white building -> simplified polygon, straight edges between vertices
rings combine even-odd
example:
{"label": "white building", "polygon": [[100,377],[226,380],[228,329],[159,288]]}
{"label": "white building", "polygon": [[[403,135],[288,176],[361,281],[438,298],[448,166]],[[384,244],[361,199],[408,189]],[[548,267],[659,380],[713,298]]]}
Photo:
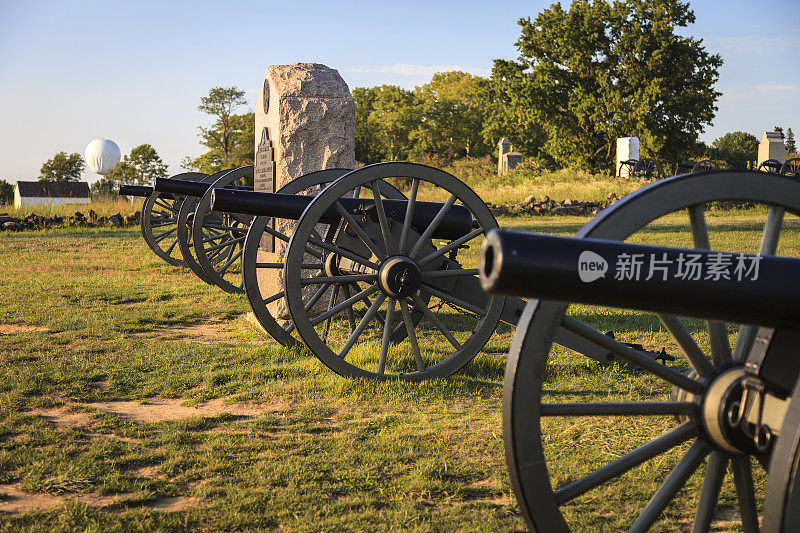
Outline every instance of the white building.
{"label": "white building", "polygon": [[70,182],[18,181],[14,188],[14,208],[47,205],[78,204],[90,204],[90,190],[87,182]]}

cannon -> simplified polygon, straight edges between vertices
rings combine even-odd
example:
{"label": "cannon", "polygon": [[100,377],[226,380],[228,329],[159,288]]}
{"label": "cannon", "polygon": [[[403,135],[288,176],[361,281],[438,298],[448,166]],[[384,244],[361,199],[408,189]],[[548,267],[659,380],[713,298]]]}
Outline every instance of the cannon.
{"label": "cannon", "polygon": [[[174,253],[178,244],[177,227],[177,217],[184,198],[183,196],[156,192],[151,186],[120,185],[119,195],[141,197],[145,198],[141,211],[140,226],[144,240],[157,256],[173,266],[187,266],[182,258]],[[187,172],[173,176],[173,179],[193,182],[208,179],[208,175],[196,172]]]}
{"label": "cannon", "polygon": [[660,179],[663,174],[660,163],[652,158],[643,158],[641,159],[630,159],[621,162],[617,172],[617,177],[623,177],[623,171],[625,171],[625,177],[633,177],[637,179],[649,179],[653,178]]}
{"label": "cannon", "polygon": [[[699,495],[693,513],[694,531],[708,531],[721,501],[737,501],[742,530],[758,531],[760,514],[764,531],[797,531],[800,524],[798,465],[800,458],[800,401],[798,343],[800,339],[800,288],[794,215],[800,214],[800,181],[793,177],[760,171],[714,171],[678,175],[645,187],[604,210],[571,239],[495,230],[486,237],[480,267],[482,285],[489,293],[531,297],[520,320],[509,354],[504,385],[503,426],[507,463],[515,495],[529,528],[535,531],[583,530],[587,513],[595,512],[597,521],[622,513],[612,527],[645,532],[666,512],[674,518],[673,500],[686,499],[679,492],[688,485]],[[590,390],[579,384],[567,388],[551,365],[564,365],[564,356],[554,344],[555,333],[563,329],[601,345],[620,359],[640,368],[646,394],[608,390]],[[678,368],[658,364],[597,330],[591,323],[608,314],[586,306],[620,307],[628,325],[660,322],[663,328],[683,354]],[[717,236],[706,222],[704,205],[718,201],[754,202],[766,209],[761,243],[736,243],[741,249],[711,250]],[[649,238],[647,228],[656,221],[686,213],[694,248],[658,245]],[[639,486],[657,479],[661,486],[640,496]],[[653,494],[645,505],[633,506],[630,501]],[[733,483],[722,489],[730,469]],[[703,477],[693,476],[705,461]],[[595,394],[601,401],[586,401]]]}
{"label": "cannon", "polygon": [[[497,222],[475,192],[448,173],[424,165],[394,162],[375,164],[343,174],[313,197],[298,194],[306,176],[287,185],[292,196],[236,190],[215,189],[212,193],[212,209],[255,216],[245,240],[243,264],[246,294],[257,319],[274,338],[287,345],[302,340],[323,363],[341,375],[364,378],[417,380],[451,375],[478,354],[501,321],[515,325],[525,304],[523,299],[485,295],[478,281],[478,249],[487,231],[497,228]],[[563,329],[558,335],[559,343],[606,365],[615,359],[612,353]],[[411,181],[407,197],[391,184],[399,177]],[[264,239],[280,244],[278,253],[263,252]],[[296,222],[275,224],[274,217]]]}

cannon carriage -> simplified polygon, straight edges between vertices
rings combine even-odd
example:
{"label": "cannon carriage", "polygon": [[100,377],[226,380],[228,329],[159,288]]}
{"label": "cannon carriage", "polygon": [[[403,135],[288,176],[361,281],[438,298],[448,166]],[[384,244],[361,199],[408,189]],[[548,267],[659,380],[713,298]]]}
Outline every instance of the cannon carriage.
{"label": "cannon carriage", "polygon": [[[693,531],[708,531],[723,500],[738,507],[737,520],[744,531],[798,531],[799,516],[797,468],[800,433],[797,343],[800,339],[798,239],[795,215],[800,214],[800,181],[793,177],[749,171],[710,171],[676,176],[641,189],[601,213],[571,239],[498,231],[487,236],[481,267],[482,285],[491,293],[530,297],[512,344],[505,376],[503,417],[506,457],[514,491],[529,527],[537,532],[578,530],[587,512],[601,520],[602,513],[623,514],[631,531],[646,531],[668,512],[672,501],[679,507],[694,506]],[[553,343],[555,332],[562,328],[602,345],[619,358],[642,369],[647,394],[623,393],[615,383],[606,383],[608,391],[565,389],[554,368],[564,364],[564,355]],[[589,317],[608,315],[608,307],[631,309],[620,314],[632,330],[656,319],[683,355],[679,367],[662,366],[609,338],[588,323]],[[765,220],[761,243],[738,243],[739,249],[712,249],[718,238],[706,222],[705,204],[733,200],[762,205]],[[653,246],[646,231],[664,217],[687,213],[694,246],[688,248]],[[618,431],[626,435],[616,446],[605,443],[606,435]],[[655,479],[660,480],[648,496],[638,494]],[[644,508],[629,505],[630,500],[650,498]],[[731,470],[733,483],[723,490],[723,481]],[[572,438],[583,427],[590,428],[580,440]]]}

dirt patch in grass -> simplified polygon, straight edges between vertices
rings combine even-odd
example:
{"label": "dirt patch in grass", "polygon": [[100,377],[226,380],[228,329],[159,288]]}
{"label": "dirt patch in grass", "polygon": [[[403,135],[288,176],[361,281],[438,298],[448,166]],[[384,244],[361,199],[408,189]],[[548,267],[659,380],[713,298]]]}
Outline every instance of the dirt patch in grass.
{"label": "dirt patch in grass", "polygon": [[190,406],[182,405],[187,400],[181,399],[173,399],[153,398],[141,401],[123,401],[90,403],[85,405],[115,416],[146,423],[154,423],[193,417],[216,417],[226,413],[236,416],[251,418],[256,417],[267,412],[273,412],[278,409],[275,405],[238,403],[226,404],[226,398],[217,398],[201,404]]}
{"label": "dirt patch in grass", "polygon": [[142,506],[155,510],[167,512],[175,512],[184,510],[190,507],[198,505],[200,502],[199,498],[178,496],[176,497],[163,497],[146,503]]}
{"label": "dirt patch in grass", "polygon": [[90,429],[94,425],[94,420],[90,413],[72,411],[69,406],[61,406],[43,409],[36,409],[28,411],[28,414],[40,416],[60,427],[68,426],[86,429]]}
{"label": "dirt patch in grass", "polygon": [[45,327],[24,325],[14,324],[0,324],[0,334],[9,335],[14,334],[25,333],[42,332],[46,332],[50,330]]}
{"label": "dirt patch in grass", "polygon": [[205,322],[197,324],[186,325],[158,326],[148,331],[142,331],[132,334],[136,336],[154,336],[164,340],[175,341],[187,341],[205,345],[210,345],[222,342],[258,344],[264,343],[262,338],[254,338],[240,337],[234,324],[237,319],[221,321],[212,318]]}
{"label": "dirt patch in grass", "polygon": [[52,509],[60,507],[68,500],[76,501],[100,509],[118,504],[133,495],[127,494],[119,494],[103,496],[96,494],[81,494],[62,496],[40,493],[29,493],[22,491],[17,485],[0,485],[0,513],[21,513],[31,509]]}

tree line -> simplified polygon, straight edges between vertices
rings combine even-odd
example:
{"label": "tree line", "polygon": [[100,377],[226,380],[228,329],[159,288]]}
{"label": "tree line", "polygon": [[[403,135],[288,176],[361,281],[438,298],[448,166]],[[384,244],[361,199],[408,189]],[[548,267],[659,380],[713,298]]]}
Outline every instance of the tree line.
{"label": "tree line", "polygon": [[[567,9],[557,2],[534,17],[519,18],[520,35],[515,44],[519,54],[516,59],[496,59],[488,78],[457,71],[434,74],[430,82],[410,90],[393,85],[353,88],[356,119],[355,159],[364,164],[390,160],[408,160],[445,164],[457,158],[494,155],[499,138],[508,138],[516,150],[543,168],[574,168],[595,172],[614,172],[616,138],[634,136],[640,139],[640,156],[656,158],[668,168],[682,160],[705,157],[720,161],[731,167],[744,167],[756,158],[758,139],[750,133],[732,131],[706,146],[697,137],[714,120],[719,92],[715,90],[721,58],[707,51],[700,40],[682,35],[679,30],[696,21],[688,2],[677,0],[634,0],[607,2],[573,0]],[[253,111],[237,112],[246,105],[245,92],[235,87],[213,87],[197,107],[214,119],[209,127],[199,126],[200,143],[208,150],[197,157],[184,157],[181,168],[209,173],[254,163],[255,118]],[[167,175],[167,167],[151,144],[143,144],[130,151],[114,170],[93,185],[93,193],[113,193],[120,184],[150,184],[153,178]],[[40,180],[77,181],[85,167],[80,154],[59,153],[41,167]],[[784,138],[790,155],[797,152],[793,132],[775,126]]]}

